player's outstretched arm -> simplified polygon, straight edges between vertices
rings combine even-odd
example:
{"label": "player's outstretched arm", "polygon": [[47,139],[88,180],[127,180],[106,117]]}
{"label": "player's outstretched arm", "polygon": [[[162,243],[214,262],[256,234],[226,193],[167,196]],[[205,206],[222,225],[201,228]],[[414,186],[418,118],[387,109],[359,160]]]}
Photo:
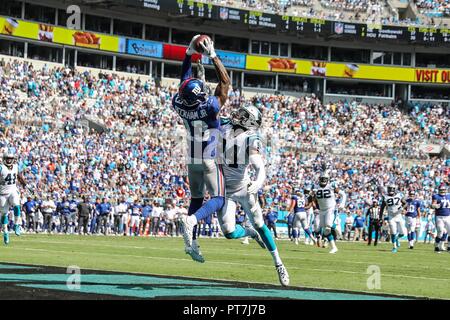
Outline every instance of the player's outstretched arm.
{"label": "player's outstretched arm", "polygon": [[185,57],[183,61],[181,74],[180,83],[180,84],[187,79],[193,77],[192,66],[192,61],[191,63],[192,55],[196,52],[195,47],[195,43],[196,39],[201,35],[197,35],[193,37],[187,50],[186,53]]}
{"label": "player's outstretched arm", "polygon": [[228,91],[231,84],[231,80],[224,66],[216,54],[215,51],[213,42],[208,39],[207,38],[204,42],[200,43],[204,51],[203,53],[211,59],[215,68],[219,81],[219,83],[216,88],[214,96],[218,97],[221,107],[226,103],[228,95]]}

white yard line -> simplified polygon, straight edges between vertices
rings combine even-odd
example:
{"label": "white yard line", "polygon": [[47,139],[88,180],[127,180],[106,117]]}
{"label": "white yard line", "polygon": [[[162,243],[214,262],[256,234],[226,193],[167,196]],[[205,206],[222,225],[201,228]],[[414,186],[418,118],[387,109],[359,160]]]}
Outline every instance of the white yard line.
{"label": "white yard line", "polygon": [[[134,255],[123,254],[101,253],[96,252],[95,254],[98,255],[112,256],[125,257],[156,260],[154,259],[161,260],[188,261],[193,261],[190,259],[177,258],[165,257],[150,257]],[[208,264],[229,265],[244,266],[251,267],[255,267],[267,269],[268,265],[254,264],[249,264],[233,262],[223,261],[207,261]],[[71,251],[53,250],[43,249],[25,248],[22,250],[29,251],[37,251],[54,253],[75,254],[92,255],[92,252],[78,251]],[[404,275],[392,274],[386,273],[382,273],[382,276],[415,279],[427,280],[440,281],[450,281],[450,279],[440,278],[421,277]],[[323,272],[328,272],[333,273],[338,272],[342,273],[366,275],[366,272],[360,272],[340,270],[330,269],[321,269],[316,268],[308,270]],[[296,270],[304,270],[304,268],[290,266],[289,270],[293,269]]]}

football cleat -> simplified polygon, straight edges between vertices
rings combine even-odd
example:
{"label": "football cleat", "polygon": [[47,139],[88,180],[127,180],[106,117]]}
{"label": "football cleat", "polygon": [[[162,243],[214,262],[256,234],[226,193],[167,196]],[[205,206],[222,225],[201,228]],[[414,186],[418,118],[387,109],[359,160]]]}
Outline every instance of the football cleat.
{"label": "football cleat", "polygon": [[14,228],[15,233],[18,237],[19,235],[20,237],[21,231],[20,225],[15,225]]}
{"label": "football cleat", "polygon": [[282,264],[276,266],[276,271],[277,271],[280,283],[283,286],[288,286],[289,284],[289,275],[286,268]]}
{"label": "football cleat", "polygon": [[442,251],[439,247],[435,247],[434,251],[437,253],[441,253]]}
{"label": "football cleat", "polygon": [[204,263],[205,261],[203,257],[200,252],[196,250],[192,247],[190,247],[186,253],[190,255],[193,260],[200,263]]}
{"label": "football cleat", "polygon": [[191,248],[192,246],[192,241],[194,225],[193,224],[189,222],[188,217],[189,216],[183,215],[180,221],[181,221],[181,225],[183,226],[183,239],[185,243],[185,248]]}
{"label": "football cleat", "polygon": [[295,242],[294,240],[295,245],[298,245],[299,243],[298,238],[295,238]]}
{"label": "football cleat", "polygon": [[248,237],[246,237],[241,241],[241,245],[242,244],[248,245],[249,243]]}
{"label": "football cleat", "polygon": [[338,251],[337,247],[333,247],[329,252],[330,254],[334,254],[338,252]]}
{"label": "football cleat", "polygon": [[414,249],[414,246],[410,246],[409,249]]}
{"label": "football cleat", "polygon": [[392,248],[391,252],[393,253],[397,253],[398,252],[397,248]]}
{"label": "football cleat", "polygon": [[4,232],[3,235],[3,237],[5,245],[8,245],[9,243],[9,234],[8,232]]}

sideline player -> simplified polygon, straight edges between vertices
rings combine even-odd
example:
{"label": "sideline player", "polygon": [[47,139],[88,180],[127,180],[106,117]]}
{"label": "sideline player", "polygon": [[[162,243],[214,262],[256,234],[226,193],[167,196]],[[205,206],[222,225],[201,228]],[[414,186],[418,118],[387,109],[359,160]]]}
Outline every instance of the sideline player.
{"label": "sideline player", "polygon": [[17,179],[25,187],[26,183],[22,175],[18,171],[17,160],[15,155],[12,152],[8,151],[3,156],[3,162],[0,166],[0,204],[2,217],[1,218],[4,242],[7,246],[9,243],[8,220],[8,213],[11,206],[13,207],[14,217],[14,230],[16,235],[20,237],[21,213],[21,209],[19,192],[16,183]]}
{"label": "sideline player", "polygon": [[[232,113],[230,120],[225,119],[222,123],[222,129],[225,140],[224,153],[222,157],[224,164],[224,172],[227,194],[225,205],[218,216],[223,234],[228,239],[234,239],[248,237],[255,239],[262,248],[267,248],[273,259],[280,283],[284,286],[289,285],[289,275],[279,255],[277,247],[270,231],[265,224],[261,207],[257,198],[257,193],[263,186],[266,176],[263,157],[261,153],[261,141],[257,131],[260,127],[262,122],[261,112],[254,106],[242,106],[237,111]],[[241,206],[251,223],[253,227],[236,225],[235,215],[237,203]],[[251,180],[249,173],[250,166],[255,170],[255,179]]]}
{"label": "sideline player", "polygon": [[383,201],[381,207],[381,211],[380,215],[383,216],[384,211],[387,207],[389,225],[391,240],[393,244],[392,252],[397,253],[400,243],[399,238],[403,237],[406,233],[405,223],[402,214],[402,208],[406,203],[401,194],[397,191],[397,187],[391,183],[387,188],[387,195],[383,196]]}
{"label": "sideline player", "polygon": [[[231,82],[228,73],[215,52],[213,42],[207,37],[199,44],[203,49],[203,54],[210,58],[216,70],[219,81],[213,96],[209,96],[204,81],[193,77],[191,61],[193,53],[197,53],[196,49],[197,39],[201,35],[196,35],[192,40],[187,50],[182,66],[181,80],[178,93],[174,97],[172,103],[174,109],[182,119],[188,132],[188,174],[191,196],[191,201],[188,212],[189,217],[183,215],[181,222],[184,227],[183,236],[186,251],[195,261],[204,262],[196,241],[193,241],[194,231],[197,222],[218,211],[223,207],[225,199],[225,188],[222,167],[216,163],[217,151],[217,142],[220,136],[220,120],[218,116],[221,108],[226,103],[229,87]],[[211,198],[203,205],[205,184]]]}
{"label": "sideline player", "polygon": [[[441,185],[438,190],[438,194],[434,194],[432,197],[432,206],[435,210],[435,221],[437,233],[435,239],[435,251],[438,253],[445,251],[444,244],[445,240],[443,235],[448,231],[450,231],[450,193],[447,192],[447,188],[445,185]],[[450,252],[450,246],[448,246],[446,251]]]}
{"label": "sideline player", "polygon": [[307,213],[312,206],[313,206],[313,202],[305,198],[308,196],[306,189],[302,195],[298,189],[296,189],[296,193],[291,198],[291,203],[289,208],[289,212],[294,212],[293,230],[292,232],[295,244],[298,245],[298,241],[300,234],[300,227],[302,227],[305,233],[305,245],[307,242],[307,238],[309,237],[315,245],[317,241],[310,229],[309,220],[310,217]]}
{"label": "sideline player", "polygon": [[407,235],[409,243],[409,249],[413,249],[416,238],[418,234],[416,236],[416,229],[417,221],[421,221],[420,220],[422,214],[421,212],[422,202],[416,198],[415,191],[411,190],[409,193],[409,197],[406,201],[406,226],[408,234]]}

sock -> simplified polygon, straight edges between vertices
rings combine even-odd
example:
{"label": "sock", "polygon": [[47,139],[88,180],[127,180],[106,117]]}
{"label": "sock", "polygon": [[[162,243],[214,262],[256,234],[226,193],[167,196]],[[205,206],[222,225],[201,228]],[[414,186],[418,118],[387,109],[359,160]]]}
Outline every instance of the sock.
{"label": "sock", "polygon": [[3,232],[6,232],[7,231],[8,221],[8,216],[9,215],[5,214],[2,216],[1,223],[3,226]]}
{"label": "sock", "polygon": [[292,232],[292,236],[294,239],[298,238],[298,231],[295,229],[294,228]]}
{"label": "sock", "polygon": [[332,249],[336,248],[335,241],[333,240],[328,241],[330,242],[330,245]]}
{"label": "sock", "polygon": [[195,216],[197,219],[197,221],[199,221],[206,218],[210,216],[215,212],[217,212],[221,210],[224,204],[224,197],[218,196],[214,197],[209,200],[204,204],[202,206],[199,210],[196,211]]}
{"label": "sock", "polygon": [[448,237],[448,233],[444,233],[441,239],[441,241],[445,242],[446,241]]}
{"label": "sock", "polygon": [[397,236],[396,235],[392,235],[391,240],[393,244],[394,248],[398,247],[397,246],[396,242]]}
{"label": "sock", "polygon": [[228,239],[235,239],[242,238],[246,236],[246,232],[244,228],[240,225],[236,225],[235,230],[232,232],[224,235]]}
{"label": "sock", "polygon": [[20,225],[21,223],[21,211],[20,206],[14,206],[13,210],[14,212],[14,224],[16,225]]}
{"label": "sock", "polygon": [[[192,198],[191,201],[188,211],[188,215],[190,216],[195,214],[195,212],[201,208],[204,200],[204,198]],[[195,225],[193,231],[193,239],[194,241],[197,237],[197,225]]]}
{"label": "sock", "polygon": [[260,235],[263,241],[267,248],[270,252],[275,251],[277,248],[270,231],[265,224],[260,228],[256,229],[257,231]]}
{"label": "sock", "polygon": [[411,241],[411,235],[412,233],[411,232],[407,234],[407,237],[408,241]]}
{"label": "sock", "polygon": [[275,266],[281,265],[283,264],[281,259],[280,257],[277,249],[276,249],[272,251],[270,251],[270,255],[271,254],[274,261]]}
{"label": "sock", "polygon": [[309,236],[309,238],[313,238],[311,231],[308,229],[304,229],[305,234]]}
{"label": "sock", "polygon": [[412,232],[411,235],[411,241],[414,241],[416,236],[416,232]]}

